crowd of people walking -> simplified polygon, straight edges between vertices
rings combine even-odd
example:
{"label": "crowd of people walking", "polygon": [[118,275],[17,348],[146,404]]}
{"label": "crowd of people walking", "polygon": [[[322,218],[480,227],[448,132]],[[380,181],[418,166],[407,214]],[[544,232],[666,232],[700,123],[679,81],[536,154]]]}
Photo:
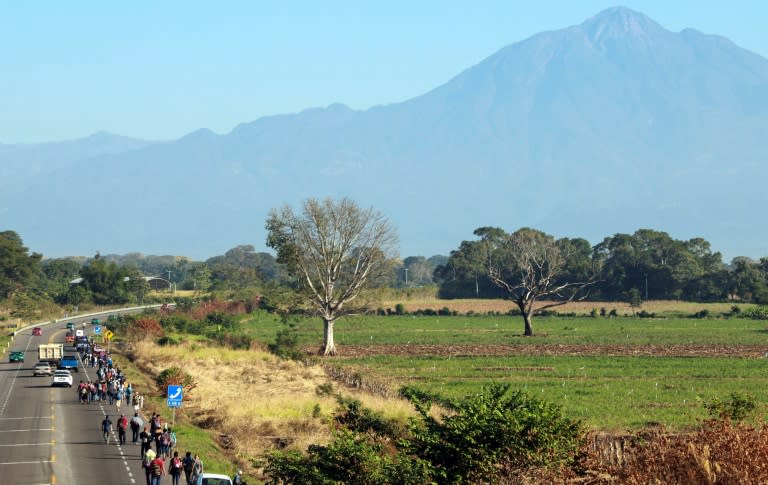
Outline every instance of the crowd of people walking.
{"label": "crowd of people walking", "polygon": [[[80,381],[77,391],[81,405],[97,403],[114,406],[119,416],[117,420],[118,445],[126,445],[128,427],[131,431],[131,444],[140,446],[139,456],[146,478],[146,485],[161,485],[163,477],[167,475],[171,477],[171,485],[181,485],[180,481],[183,474],[187,485],[195,485],[199,476],[204,472],[203,462],[199,455],[186,451],[183,457],[179,456],[176,434],[160,414],[154,413],[146,423],[142,417],[142,410],[144,406],[144,397],[133,389],[132,385],[119,367],[115,366],[109,354],[103,351],[95,352],[92,340],[78,349],[83,363],[96,369],[96,380]],[[101,422],[101,430],[104,442],[108,445],[113,432],[113,423],[108,413]],[[238,470],[234,484],[245,485],[242,481],[242,472]],[[123,401],[126,408],[133,410],[133,415],[129,420],[123,409]]]}

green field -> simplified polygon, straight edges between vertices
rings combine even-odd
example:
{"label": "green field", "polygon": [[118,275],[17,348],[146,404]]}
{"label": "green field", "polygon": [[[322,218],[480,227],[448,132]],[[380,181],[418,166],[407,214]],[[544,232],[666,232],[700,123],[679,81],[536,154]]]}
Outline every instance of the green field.
{"label": "green field", "polygon": [[[760,351],[757,357],[731,356],[729,346],[764,346],[768,352],[768,333],[765,322],[743,319],[665,319],[562,317],[541,317],[534,320],[534,328],[540,335],[530,338],[521,337],[522,323],[520,317],[500,316],[419,316],[363,317],[343,318],[337,324],[336,341],[341,355],[335,362],[353,369],[369,379],[386,382],[392,390],[407,384],[447,396],[457,396],[473,392],[490,383],[509,383],[534,395],[562,405],[568,415],[582,419],[591,427],[613,431],[662,424],[672,429],[689,429],[707,415],[702,403],[715,398],[727,398],[731,392],[745,392],[754,395],[759,405],[758,416],[765,414],[768,400],[768,361]],[[537,353],[496,356],[406,355],[408,345],[537,345]],[[248,327],[253,337],[270,342],[282,324],[267,314],[255,314]],[[294,320],[300,344],[319,345],[323,336],[320,318]],[[405,355],[383,355],[344,357],[344,345],[364,346],[371,345],[391,345]],[[664,355],[666,350],[676,346],[704,346],[705,356],[677,357]],[[583,345],[588,355],[559,355],[558,345]],[[589,347],[597,345],[613,346],[614,356],[601,355]],[[657,355],[633,356],[632,351],[652,345]]]}

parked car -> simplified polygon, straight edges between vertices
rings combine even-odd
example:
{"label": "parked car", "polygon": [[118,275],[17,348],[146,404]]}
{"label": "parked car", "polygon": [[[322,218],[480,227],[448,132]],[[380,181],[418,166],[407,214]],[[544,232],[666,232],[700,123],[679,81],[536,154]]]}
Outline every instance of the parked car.
{"label": "parked car", "polygon": [[32,335],[35,336],[42,336],[42,329],[39,327],[34,327],[32,331]]}
{"label": "parked car", "polygon": [[74,322],[68,322],[66,325],[66,329],[69,330],[74,330],[75,326]]}
{"label": "parked car", "polygon": [[91,324],[94,325],[99,325],[100,323],[100,319],[96,318],[94,318],[91,320]]}
{"label": "parked car", "polygon": [[20,362],[23,363],[25,358],[25,352],[23,351],[12,351],[9,355],[9,362],[12,363]]}
{"label": "parked car", "polygon": [[53,368],[49,362],[45,361],[39,361],[33,368],[33,375],[36,376],[44,376],[42,375],[53,376]]}
{"label": "parked car", "polygon": [[57,370],[53,373],[51,385],[53,387],[59,386],[72,387],[73,383],[73,378],[71,374],[68,370]]}
{"label": "parked car", "polygon": [[198,476],[197,480],[194,485],[232,485],[232,482],[229,476],[221,474],[207,473],[203,473]]}

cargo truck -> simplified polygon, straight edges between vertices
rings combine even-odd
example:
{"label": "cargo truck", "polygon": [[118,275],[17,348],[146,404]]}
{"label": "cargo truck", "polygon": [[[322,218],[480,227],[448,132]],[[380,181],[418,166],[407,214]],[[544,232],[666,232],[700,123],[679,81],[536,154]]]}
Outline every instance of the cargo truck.
{"label": "cargo truck", "polygon": [[38,350],[39,355],[38,360],[43,361],[47,361],[57,363],[61,360],[64,350],[64,345],[60,343],[56,344],[43,344],[39,345]]}

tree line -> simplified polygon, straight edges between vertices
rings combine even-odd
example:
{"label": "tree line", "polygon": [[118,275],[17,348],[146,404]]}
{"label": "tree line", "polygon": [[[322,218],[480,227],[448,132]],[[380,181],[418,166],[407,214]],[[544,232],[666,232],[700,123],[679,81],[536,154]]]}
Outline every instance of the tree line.
{"label": "tree line", "polygon": [[[257,252],[252,245],[241,245],[205,261],[194,261],[180,256],[154,256],[135,253],[87,257],[46,259],[39,253],[30,253],[16,231],[0,231],[0,300],[15,301],[20,307],[30,307],[42,301],[75,306],[83,303],[116,304],[141,301],[149,290],[142,277],[150,274],[168,279],[180,290],[237,292],[241,290],[296,286],[299,282],[275,256],[266,252]],[[768,303],[768,256],[755,260],[745,257],[736,257],[729,263],[723,262],[721,253],[713,251],[709,242],[701,238],[678,241],[665,232],[641,228],[632,234],[614,234],[593,245],[581,238],[557,240],[569,246],[569,256],[557,278],[561,281],[583,280],[588,269],[599,266],[599,277],[589,290],[588,299],[599,301],[636,301],[666,299],[697,301],[735,301]],[[510,294],[492,280],[487,259],[489,249],[511,234],[499,228],[483,227],[474,231],[475,239],[463,241],[447,256],[412,256],[391,261],[387,276],[378,282],[382,286],[400,288],[435,285],[441,298],[509,298]],[[81,284],[71,284],[80,277]]]}
{"label": "tree line", "polygon": [[[599,275],[589,290],[588,299],[598,301],[635,301],[669,299],[707,302],[733,300],[768,304],[768,256],[755,261],[746,257],[737,257],[729,264],[723,263],[721,253],[713,251],[709,242],[701,238],[686,240],[674,240],[668,233],[649,229],[641,229],[631,234],[620,233],[605,238],[595,246],[585,240],[564,238],[557,240],[558,244],[569,247],[569,256],[556,280],[560,282],[584,280],[592,269],[599,269]],[[508,292],[493,281],[488,269],[490,251],[512,235],[531,230],[544,238],[551,237],[533,229],[525,228],[510,234],[498,228],[483,227],[474,231],[475,240],[462,241],[458,249],[452,251],[446,263],[438,266],[434,272],[434,279],[439,288],[439,296],[446,298],[508,298]]]}

